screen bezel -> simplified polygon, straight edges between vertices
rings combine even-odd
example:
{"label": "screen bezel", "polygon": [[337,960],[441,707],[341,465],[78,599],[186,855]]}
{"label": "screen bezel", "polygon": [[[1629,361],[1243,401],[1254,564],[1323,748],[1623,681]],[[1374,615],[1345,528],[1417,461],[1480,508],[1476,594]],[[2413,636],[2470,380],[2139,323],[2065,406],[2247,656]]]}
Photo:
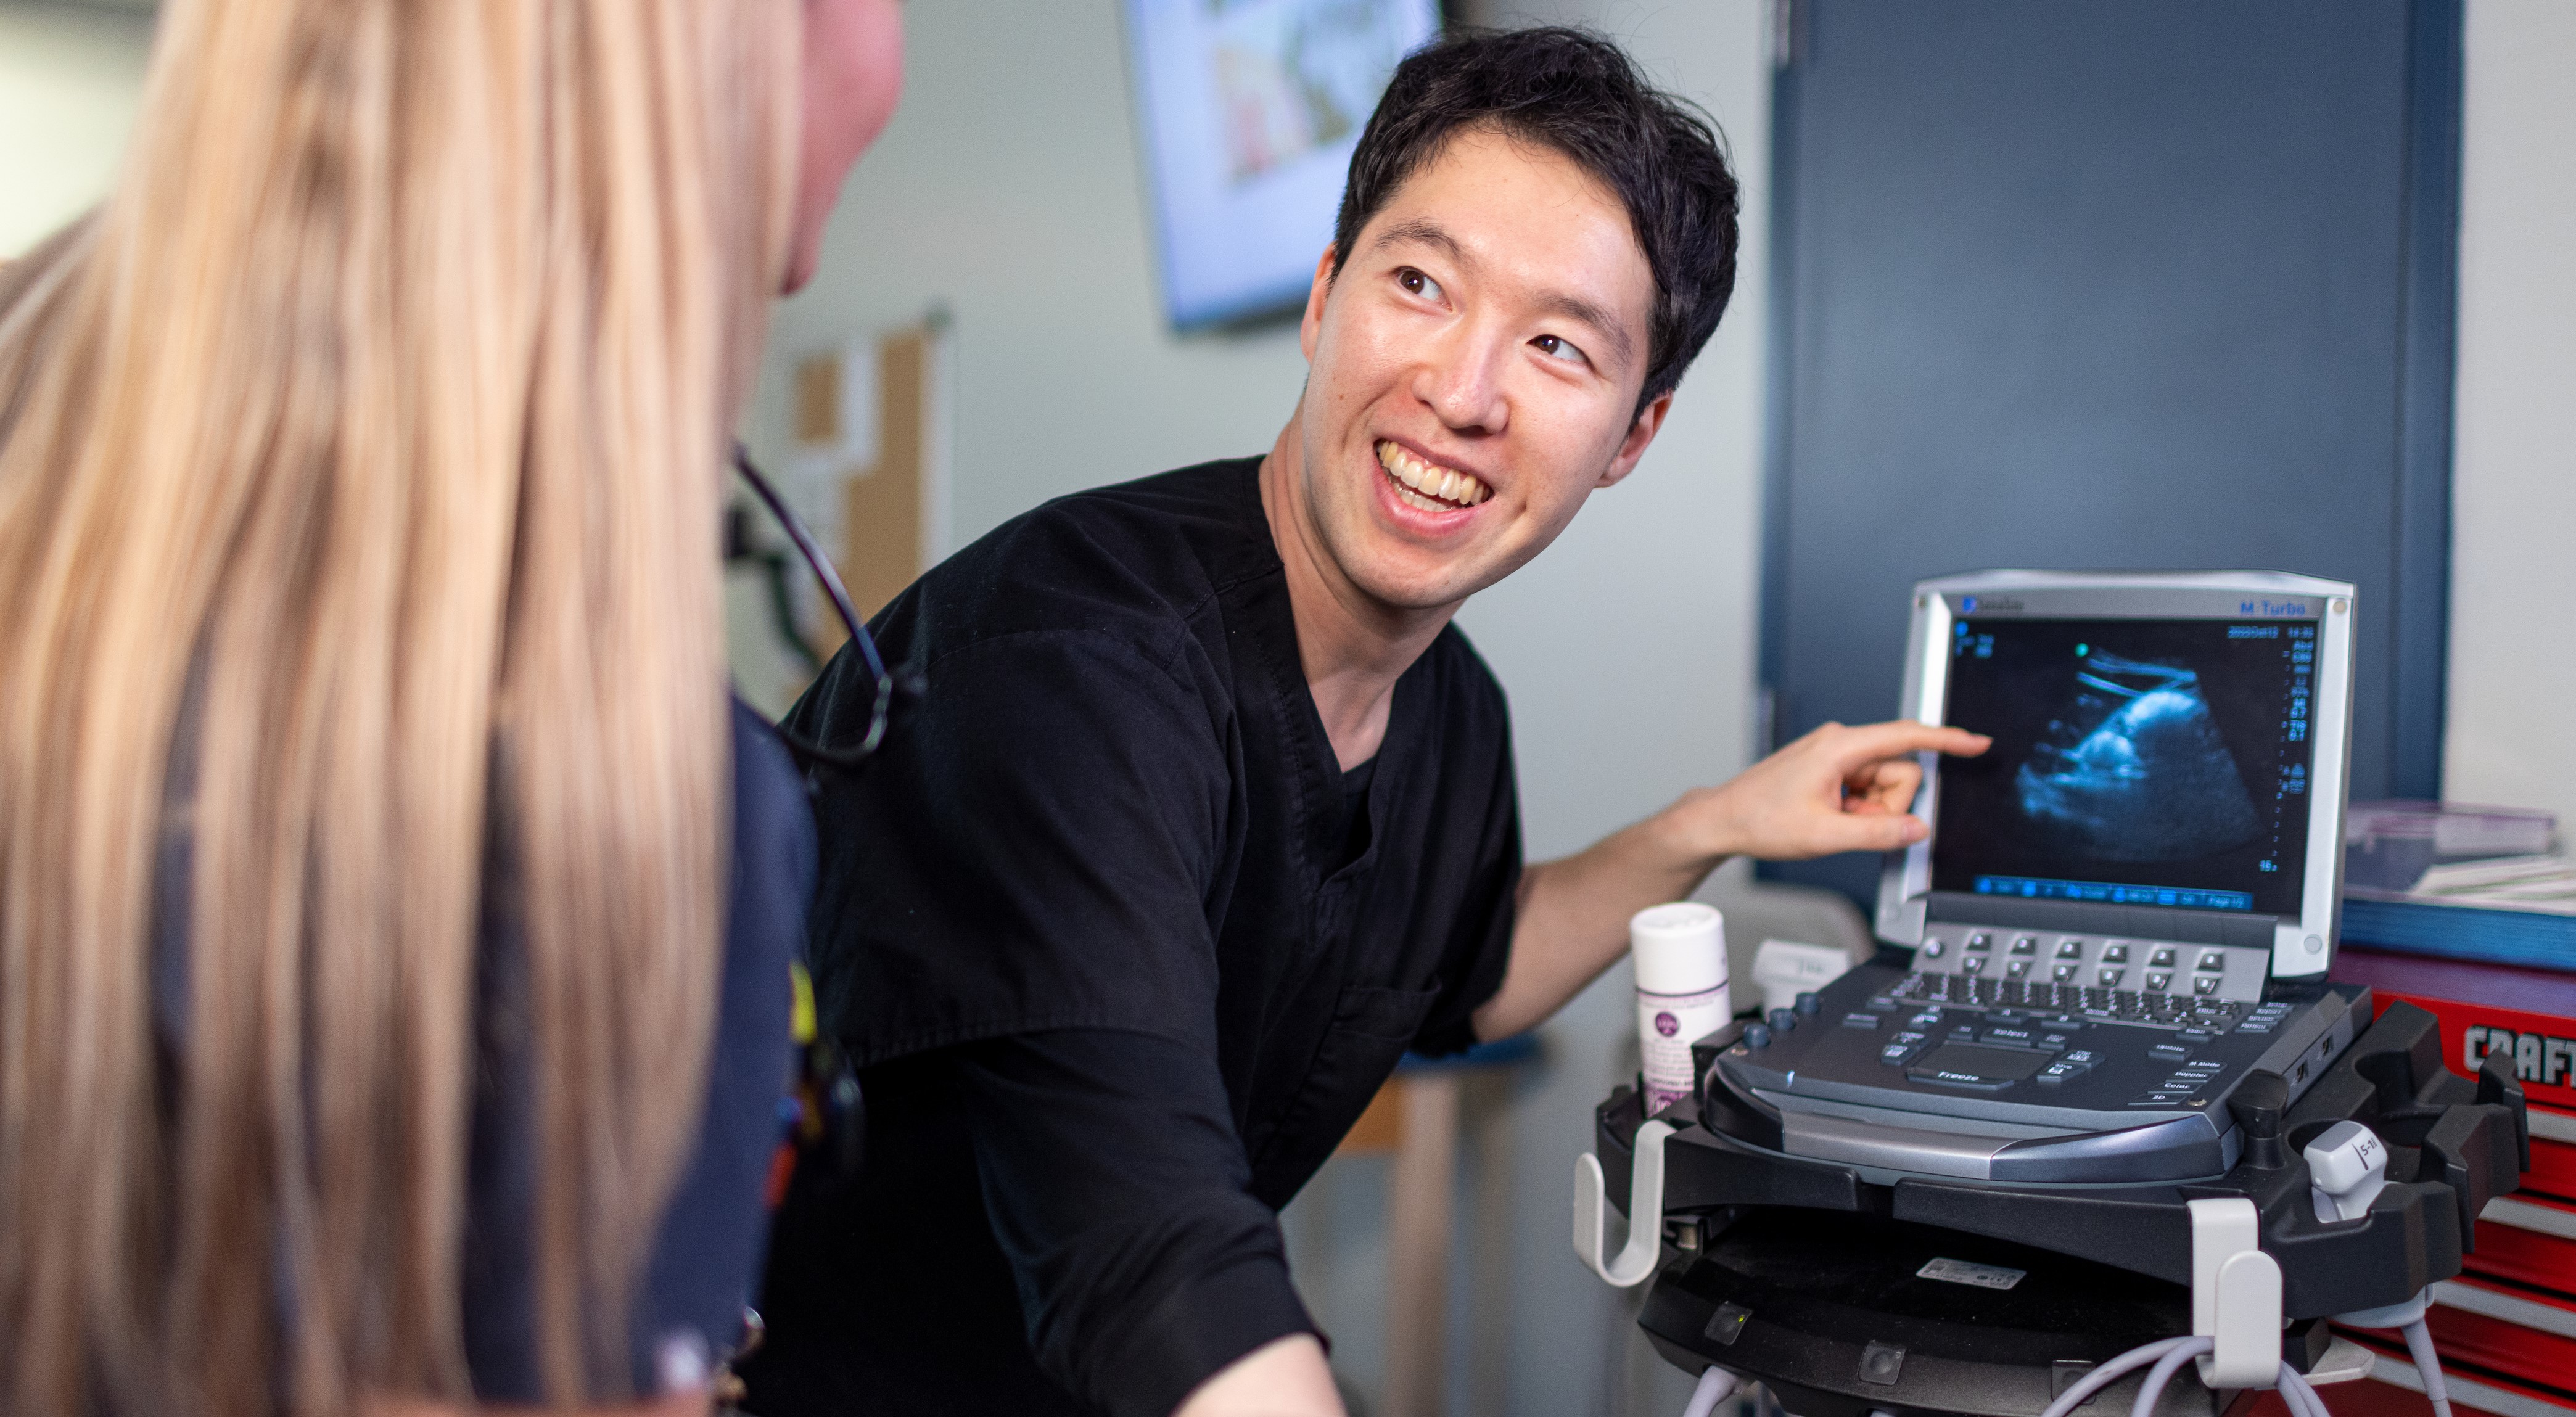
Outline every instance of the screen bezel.
{"label": "screen bezel", "polygon": [[[2107,573],[1990,571],[1927,580],[1915,586],[1901,717],[1938,725],[1946,714],[1951,626],[1965,615],[2043,619],[2188,619],[2314,622],[2318,627],[2313,703],[2308,834],[2298,918],[2275,924],[2271,973],[2277,978],[2322,975],[2331,961],[2340,897],[2344,817],[2349,775],[2354,589],[2350,584],[2275,572],[2177,573]],[[1875,924],[1880,938],[1909,947],[1922,940],[1932,879],[1929,839],[1886,858]],[[1936,820],[1939,784],[1938,755],[1925,754],[1924,781],[1913,810],[1928,821]]]}

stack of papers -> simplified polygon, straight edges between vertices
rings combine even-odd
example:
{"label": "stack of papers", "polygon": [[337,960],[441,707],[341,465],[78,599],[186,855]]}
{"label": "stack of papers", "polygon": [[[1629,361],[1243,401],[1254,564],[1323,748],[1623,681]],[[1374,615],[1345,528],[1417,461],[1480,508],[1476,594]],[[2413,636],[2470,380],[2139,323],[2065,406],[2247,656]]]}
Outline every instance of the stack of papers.
{"label": "stack of papers", "polygon": [[2346,887],[2339,935],[2346,941],[2420,954],[2562,970],[2576,970],[2576,862],[2560,855],[2536,855],[2434,864],[2408,889],[2400,891]]}
{"label": "stack of papers", "polygon": [[2398,892],[2353,889],[2347,894],[2368,899],[2576,915],[2576,861],[2554,854],[2485,859],[2432,865],[2409,891]]}

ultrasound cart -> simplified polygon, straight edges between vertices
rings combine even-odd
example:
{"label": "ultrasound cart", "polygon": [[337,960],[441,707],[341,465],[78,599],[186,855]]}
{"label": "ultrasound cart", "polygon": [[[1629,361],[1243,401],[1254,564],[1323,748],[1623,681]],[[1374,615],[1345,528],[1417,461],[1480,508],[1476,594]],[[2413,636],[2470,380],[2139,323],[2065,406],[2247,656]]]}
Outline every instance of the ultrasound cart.
{"label": "ultrasound cart", "polygon": [[[2433,1017],[2402,1002],[2378,1013],[2367,988],[2329,982],[2342,856],[2355,598],[2351,585],[2281,574],[2086,574],[2009,571],[1930,580],[1915,587],[1904,713],[1992,735],[1983,758],[1928,761],[1916,811],[1934,825],[1929,840],[1888,858],[1876,908],[1880,955],[1797,1003],[1698,1041],[1694,1094],[1649,1117],[1627,1087],[1597,1109],[1597,1153],[1578,1162],[1575,1244],[1609,1283],[1653,1282],[1640,1323],[1665,1358],[1701,1376],[1698,1417],[1739,1381],[1760,1380],[1798,1417],[1931,1414],[2214,1417],[2242,1392],[2277,1387],[2293,1413],[2322,1417],[2311,1387],[2367,1372],[2371,1355],[2328,1332],[2327,1320],[2406,1331],[2427,1393],[2448,1414],[2421,1320],[2425,1286],[2457,1273],[2479,1209],[2516,1185],[2529,1153],[2520,1089],[2495,1059],[2474,1079],[2446,1069]],[[1612,1254],[1607,1209],[1626,1201],[1627,1244]]]}

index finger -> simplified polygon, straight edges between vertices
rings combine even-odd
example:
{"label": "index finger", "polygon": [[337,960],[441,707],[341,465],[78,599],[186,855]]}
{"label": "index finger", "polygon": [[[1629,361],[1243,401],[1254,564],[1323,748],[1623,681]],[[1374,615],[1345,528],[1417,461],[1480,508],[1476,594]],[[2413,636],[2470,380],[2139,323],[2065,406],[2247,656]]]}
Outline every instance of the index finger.
{"label": "index finger", "polygon": [[1838,757],[1845,771],[1871,761],[1887,759],[1925,751],[1935,751],[1958,756],[1975,756],[1984,753],[1992,741],[1990,737],[1954,727],[1928,725],[1899,719],[1850,729],[1839,748]]}

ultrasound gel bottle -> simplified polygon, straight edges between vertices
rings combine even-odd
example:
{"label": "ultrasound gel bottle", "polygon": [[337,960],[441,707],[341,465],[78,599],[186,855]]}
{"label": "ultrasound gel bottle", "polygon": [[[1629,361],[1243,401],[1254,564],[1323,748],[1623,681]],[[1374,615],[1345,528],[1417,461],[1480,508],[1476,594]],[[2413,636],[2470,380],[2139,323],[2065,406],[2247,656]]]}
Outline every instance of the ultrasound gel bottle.
{"label": "ultrasound gel bottle", "polygon": [[1732,1017],[1722,915],[1715,907],[1695,902],[1678,902],[1648,908],[1633,916],[1630,924],[1646,1111],[1650,1116],[1693,1092],[1691,1043],[1724,1026]]}

